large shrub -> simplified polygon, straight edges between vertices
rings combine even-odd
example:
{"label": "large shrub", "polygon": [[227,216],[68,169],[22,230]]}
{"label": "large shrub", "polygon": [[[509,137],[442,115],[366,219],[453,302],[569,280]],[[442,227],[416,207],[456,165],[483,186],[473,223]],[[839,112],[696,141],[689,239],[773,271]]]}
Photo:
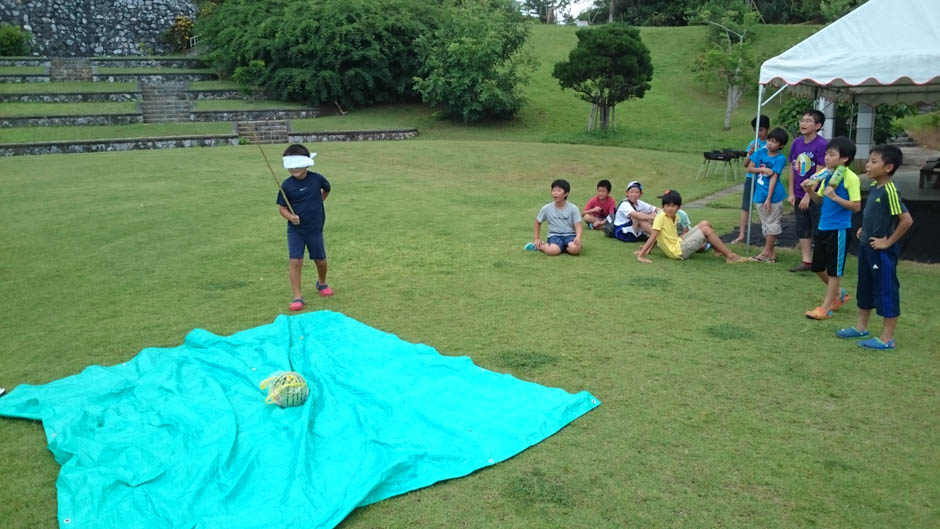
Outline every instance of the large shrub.
{"label": "large shrub", "polygon": [[512,0],[464,0],[444,4],[445,16],[436,30],[419,38],[417,45],[423,65],[419,76],[414,77],[414,87],[424,101],[439,109],[444,116],[468,122],[490,117],[509,118],[521,109],[526,100],[521,90],[536,65],[535,58],[523,48],[530,30]]}
{"label": "large shrub", "polygon": [[418,69],[418,59],[414,41],[433,26],[438,8],[435,4],[416,0],[233,0],[227,0],[213,8],[208,16],[198,21],[200,37],[210,50],[206,58],[224,75],[231,75],[238,67],[246,67],[254,60],[263,61],[265,68],[258,81],[271,97],[313,103],[336,102],[345,106],[362,106],[380,102],[391,102],[413,99],[412,77]]}
{"label": "large shrub", "polygon": [[0,56],[27,56],[30,52],[30,45],[32,38],[31,34],[20,27],[11,25],[6,23],[0,23]]}
{"label": "large shrub", "polygon": [[642,98],[648,88],[654,72],[649,50],[642,41],[638,29],[621,24],[608,24],[600,27],[577,30],[578,45],[569,53],[569,60],[555,64],[552,75],[558,80],[561,88],[576,91],[582,100],[592,103],[592,119],[595,111],[599,113],[599,129],[606,130],[614,126],[613,111],[617,104],[632,98]]}

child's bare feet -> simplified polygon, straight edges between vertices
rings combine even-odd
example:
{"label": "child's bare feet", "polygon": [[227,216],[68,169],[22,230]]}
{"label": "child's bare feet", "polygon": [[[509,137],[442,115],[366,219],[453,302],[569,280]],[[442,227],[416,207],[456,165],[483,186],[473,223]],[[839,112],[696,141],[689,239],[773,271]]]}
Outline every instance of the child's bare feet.
{"label": "child's bare feet", "polygon": [[744,238],[743,237],[739,237],[729,242],[729,244],[740,244],[744,242]]}

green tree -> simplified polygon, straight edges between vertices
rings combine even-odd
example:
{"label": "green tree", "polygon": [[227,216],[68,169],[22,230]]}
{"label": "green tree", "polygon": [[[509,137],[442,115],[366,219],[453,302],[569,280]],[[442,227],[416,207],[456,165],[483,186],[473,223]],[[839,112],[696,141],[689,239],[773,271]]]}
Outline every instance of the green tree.
{"label": "green tree", "polygon": [[614,109],[617,104],[632,98],[641,98],[650,87],[653,71],[653,67],[648,48],[643,43],[637,29],[621,24],[607,24],[602,26],[577,31],[578,44],[569,54],[568,61],[556,63],[552,75],[556,78],[563,89],[571,89],[578,93],[580,98],[593,104],[588,129],[592,129],[597,121],[602,131],[614,127]]}
{"label": "green tree", "polygon": [[477,121],[489,117],[509,118],[520,110],[526,101],[521,89],[528,81],[529,76],[536,66],[535,58],[523,48],[530,30],[512,0],[464,0],[445,5],[446,15],[437,29],[418,38],[416,44],[422,64],[421,73],[414,77],[414,87],[425,102],[439,109],[445,117],[458,118],[465,122]]}
{"label": "green tree", "polygon": [[32,35],[18,26],[14,26],[4,22],[0,24],[0,56],[25,56],[29,54],[30,50],[30,44],[32,40]]}
{"label": "green tree", "polygon": [[418,36],[428,32],[439,17],[439,7],[420,0],[266,0],[262,2],[251,0],[227,0],[214,7],[208,17],[197,22],[202,40],[211,49],[207,58],[221,72],[230,75],[238,68],[249,66],[253,60],[263,61],[264,71],[253,77],[273,97],[310,103],[334,103],[351,107],[377,103],[415,100],[411,79],[420,66],[415,44]]}
{"label": "green tree", "polygon": [[685,12],[693,0],[596,0],[593,5],[579,14],[578,18],[593,23],[602,23],[611,20],[637,26],[681,26],[686,25]]}
{"label": "green tree", "polygon": [[553,24],[557,23],[560,13],[563,13],[570,3],[570,0],[523,0],[522,7],[524,12],[539,19],[542,23],[549,24]]}
{"label": "green tree", "polygon": [[819,4],[819,10],[824,19],[829,22],[834,21],[843,16],[860,5],[864,4],[868,0],[821,0]]}
{"label": "green tree", "polygon": [[708,48],[696,59],[694,67],[697,78],[707,84],[714,80],[718,80],[721,91],[726,95],[726,105],[723,128],[728,131],[731,126],[731,114],[738,105],[745,86],[753,82],[755,62],[748,39],[760,16],[746,0],[711,0],[698,8],[690,17],[692,21],[710,24],[713,29],[710,33]]}

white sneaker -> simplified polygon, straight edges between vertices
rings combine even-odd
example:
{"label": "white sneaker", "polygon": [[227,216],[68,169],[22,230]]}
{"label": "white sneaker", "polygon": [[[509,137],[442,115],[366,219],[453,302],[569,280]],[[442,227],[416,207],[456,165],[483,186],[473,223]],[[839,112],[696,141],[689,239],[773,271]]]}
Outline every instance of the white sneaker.
{"label": "white sneaker", "polygon": [[6,390],[4,388],[0,387],[0,395],[1,397],[4,393],[5,395]]}

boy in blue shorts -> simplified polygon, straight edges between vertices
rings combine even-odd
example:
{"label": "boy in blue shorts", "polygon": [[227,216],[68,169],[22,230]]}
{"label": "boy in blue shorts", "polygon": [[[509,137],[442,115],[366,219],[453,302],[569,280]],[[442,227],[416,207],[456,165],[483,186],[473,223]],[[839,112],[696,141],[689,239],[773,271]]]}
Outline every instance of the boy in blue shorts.
{"label": "boy in blue shorts", "polygon": [[754,153],[761,149],[765,148],[767,140],[767,135],[769,131],[770,121],[766,115],[760,115],[760,118],[755,118],[751,120],[751,126],[757,131],[757,140],[751,140],[746,147],[746,155],[744,165],[746,171],[741,206],[741,211],[739,215],[739,232],[737,237],[731,241],[731,244],[741,243],[745,242],[746,228],[751,199],[753,175],[747,170],[751,164],[751,158]]}
{"label": "boy in blue shorts", "polygon": [[[581,242],[583,228],[581,224],[581,216],[578,207],[566,201],[570,190],[570,185],[565,179],[559,179],[552,182],[551,187],[552,202],[542,207],[537,216],[534,225],[534,241],[526,244],[524,249],[530,251],[541,251],[547,255],[552,256],[567,253],[571,255],[579,255],[582,249]],[[547,239],[544,244],[540,238],[541,224],[547,221],[549,230]]]}
{"label": "boy in blue shorts", "polygon": [[[318,276],[316,287],[320,296],[332,296],[334,291],[326,284],[327,262],[322,230],[325,222],[324,202],[331,190],[330,184],[323,175],[307,170],[314,165],[313,155],[303,145],[295,144],[290,146],[283,152],[283,166],[292,175],[282,182],[276,201],[281,216],[288,220],[287,229],[287,238],[290,267],[290,281],[293,292],[293,299],[289,307],[291,311],[303,310],[305,303],[301,288],[301,277],[305,249],[316,265]],[[293,211],[287,208],[288,201]]]}
{"label": "boy in blue shorts", "polygon": [[839,338],[862,338],[869,335],[868,327],[872,309],[885,319],[881,337],[859,341],[858,345],[865,348],[880,350],[895,349],[894,333],[900,313],[899,302],[899,283],[897,277],[897,265],[900,249],[897,243],[912,226],[913,221],[892,180],[893,175],[904,159],[899,148],[881,144],[871,150],[866,169],[873,182],[866,201],[862,227],[858,230],[859,246],[857,298],[858,312],[857,325],[835,332]]}
{"label": "boy in blue shorts", "polygon": [[[815,234],[811,268],[827,287],[822,304],[806,312],[806,317],[817,320],[827,319],[849,299],[849,295],[839,285],[844,269],[848,231],[851,227],[852,214],[860,211],[860,182],[858,176],[848,167],[854,159],[857,146],[847,137],[837,137],[829,142],[825,156],[826,173],[820,181],[813,178],[802,181],[801,186],[814,202],[821,203],[819,224]],[[813,190],[818,183],[818,190]]]}
{"label": "boy in blue shorts", "polygon": [[762,232],[765,239],[765,245],[762,251],[756,256],[752,257],[753,261],[775,263],[775,244],[777,236],[782,232],[781,219],[783,212],[783,202],[787,196],[784,190],[784,185],[780,180],[782,173],[787,164],[786,156],[780,151],[790,139],[787,133],[783,128],[774,128],[767,137],[766,147],[755,152],[750,158],[750,164],[746,171],[755,176],[753,201],[757,206]]}

